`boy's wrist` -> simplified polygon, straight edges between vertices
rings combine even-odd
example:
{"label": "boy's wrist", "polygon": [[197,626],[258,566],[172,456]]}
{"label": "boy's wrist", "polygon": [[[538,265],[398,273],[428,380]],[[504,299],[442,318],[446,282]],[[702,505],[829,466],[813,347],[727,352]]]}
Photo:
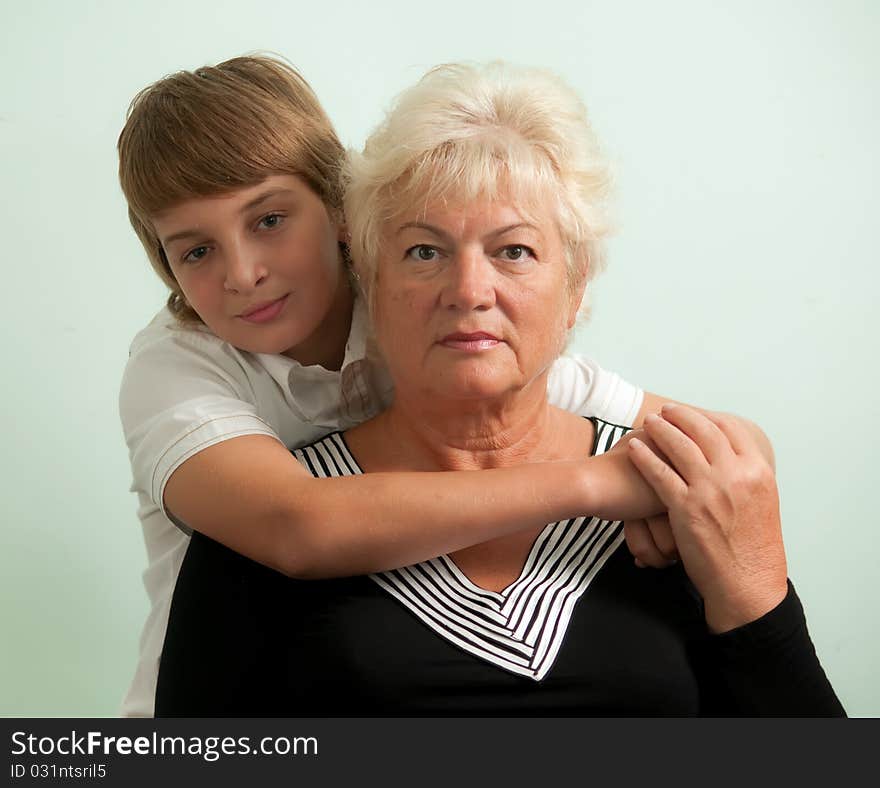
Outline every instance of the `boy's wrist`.
{"label": "boy's wrist", "polygon": [[595,515],[608,508],[609,483],[613,480],[608,456],[602,455],[597,457],[591,457],[585,461],[579,461],[573,464],[573,479],[569,489],[572,496],[572,504],[577,515]]}
{"label": "boy's wrist", "polygon": [[624,452],[611,451],[602,455],[590,458],[582,464],[583,479],[580,488],[583,502],[588,506],[584,513],[610,520],[622,520],[641,519],[664,513],[665,508],[654,492],[646,483]]}

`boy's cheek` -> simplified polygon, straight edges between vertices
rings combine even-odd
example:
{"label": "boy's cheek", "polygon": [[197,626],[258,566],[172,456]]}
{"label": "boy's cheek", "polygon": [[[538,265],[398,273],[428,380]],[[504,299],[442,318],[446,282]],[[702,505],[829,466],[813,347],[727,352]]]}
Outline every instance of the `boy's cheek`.
{"label": "boy's cheek", "polygon": [[221,300],[212,297],[209,289],[200,283],[178,279],[178,283],[188,303],[199,315],[205,322],[209,322],[214,313],[220,309],[221,304]]}

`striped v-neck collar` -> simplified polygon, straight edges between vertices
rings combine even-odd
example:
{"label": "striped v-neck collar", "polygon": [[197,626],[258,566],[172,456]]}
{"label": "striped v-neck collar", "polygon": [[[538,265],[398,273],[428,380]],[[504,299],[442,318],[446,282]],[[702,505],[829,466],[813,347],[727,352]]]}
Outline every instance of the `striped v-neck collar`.
{"label": "striped v-neck collar", "polygon": [[[560,650],[574,607],[607,560],[624,540],[622,523],[588,516],[548,524],[535,540],[519,577],[499,593],[476,586],[447,555],[395,570],[373,574],[369,577],[444,639],[471,654],[509,672],[539,680],[546,676]],[[363,473],[338,431],[310,446],[295,450],[293,455],[317,477],[343,476]],[[628,428],[591,418],[597,430],[592,454],[599,455],[610,449]]]}

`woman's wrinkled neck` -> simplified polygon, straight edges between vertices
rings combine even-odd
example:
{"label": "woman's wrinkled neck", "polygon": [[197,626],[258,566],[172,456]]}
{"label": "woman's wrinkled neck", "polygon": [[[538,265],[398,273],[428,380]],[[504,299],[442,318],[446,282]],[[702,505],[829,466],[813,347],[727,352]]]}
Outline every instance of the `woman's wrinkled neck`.
{"label": "woman's wrinkled neck", "polygon": [[405,468],[412,470],[476,470],[553,459],[554,430],[558,429],[557,411],[548,404],[546,396],[546,375],[525,389],[494,399],[445,399],[437,397],[422,397],[399,386],[393,404],[379,416],[351,432],[349,438],[355,453],[365,453],[364,459],[377,470]]}

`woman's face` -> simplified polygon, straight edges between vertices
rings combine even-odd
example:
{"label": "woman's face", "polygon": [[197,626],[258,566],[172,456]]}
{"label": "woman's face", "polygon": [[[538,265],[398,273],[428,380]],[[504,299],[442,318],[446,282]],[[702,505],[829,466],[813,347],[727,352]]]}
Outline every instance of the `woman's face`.
{"label": "woman's face", "polygon": [[407,394],[440,396],[458,401],[501,397],[534,385],[545,386],[546,371],[562,350],[567,333],[574,323],[584,288],[569,286],[563,244],[555,222],[549,213],[531,212],[528,219],[512,202],[483,200],[465,205],[429,204],[425,210],[407,209],[388,224],[384,235],[375,285],[375,332],[394,379],[398,397]]}

